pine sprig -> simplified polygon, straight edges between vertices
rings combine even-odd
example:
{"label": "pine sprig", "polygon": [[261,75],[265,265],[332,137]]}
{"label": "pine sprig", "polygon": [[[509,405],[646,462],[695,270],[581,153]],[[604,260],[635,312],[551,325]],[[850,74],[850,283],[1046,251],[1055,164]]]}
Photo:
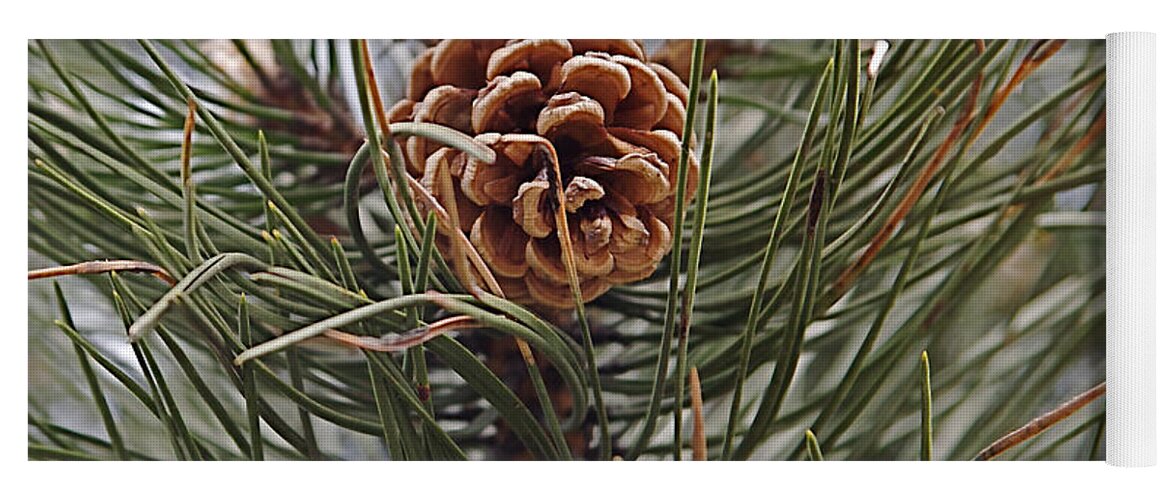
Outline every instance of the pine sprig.
{"label": "pine sprig", "polygon": [[[442,206],[421,210],[393,138],[419,135],[473,155],[495,154],[464,135],[430,124],[385,124],[381,102],[393,102],[413,43],[317,41],[227,42],[30,41],[28,137],[30,304],[58,302],[42,279],[61,287],[62,308],[30,308],[30,361],[45,373],[30,392],[29,459],[499,458],[497,444],[509,434],[533,458],[563,459],[624,457],[682,458],[686,373],[701,377],[705,433],[692,436],[692,449],[712,449],[712,458],[967,459],[1074,395],[1065,389],[1100,382],[1104,323],[1104,47],[1101,42],[1004,40],[778,41],[744,49],[728,41],[707,41],[708,64],[721,72],[719,96],[692,81],[688,130],[719,131],[704,142],[704,200],[677,215],[672,259],[643,282],[617,287],[578,311],[590,341],[573,334],[566,320],[466,286],[484,279],[471,252],[466,270],[448,264]],[[1017,459],[1100,457],[1101,405],[1086,403],[997,455]],[[532,362],[518,380],[494,371],[477,339],[498,337],[530,347]],[[36,394],[71,395],[95,422],[91,429],[73,429]],[[115,312],[113,325],[70,321],[92,306]],[[108,341],[135,340],[125,360]],[[363,439],[382,444],[368,451],[339,445]],[[702,55],[691,63],[696,76],[705,71]],[[930,379],[919,353],[931,351]],[[341,75],[361,75],[348,90]],[[674,413],[671,432],[657,423]],[[351,346],[381,346],[362,355]]]}

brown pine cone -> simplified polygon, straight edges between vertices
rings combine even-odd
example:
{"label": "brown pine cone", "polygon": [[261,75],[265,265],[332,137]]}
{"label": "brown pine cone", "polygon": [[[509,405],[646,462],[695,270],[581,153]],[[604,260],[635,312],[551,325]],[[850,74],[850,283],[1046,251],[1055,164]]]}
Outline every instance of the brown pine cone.
{"label": "brown pine cone", "polygon": [[[497,152],[495,163],[483,163],[455,150],[417,136],[401,142],[409,169],[441,204],[458,212],[459,225],[488,264],[509,300],[556,309],[573,308],[568,274],[563,264],[555,220],[557,175],[553,162],[560,166],[575,260],[584,300],[593,300],[615,285],[647,278],[670,249],[676,180],[687,88],[675,74],[659,64],[647,62],[640,44],[629,40],[445,40],[420,55],[411,73],[408,95],[389,110],[388,120],[438,123],[468,134]],[[696,189],[697,165],[691,154],[685,202],[690,203]]]}

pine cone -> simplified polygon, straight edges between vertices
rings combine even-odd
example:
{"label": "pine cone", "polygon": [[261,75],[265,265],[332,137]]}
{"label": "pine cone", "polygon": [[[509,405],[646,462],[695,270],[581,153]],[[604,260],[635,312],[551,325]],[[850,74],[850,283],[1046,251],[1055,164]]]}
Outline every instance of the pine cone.
{"label": "pine cone", "polygon": [[[676,180],[687,88],[675,74],[659,64],[647,62],[640,45],[631,40],[444,40],[418,57],[410,78],[408,95],[389,110],[389,121],[433,122],[465,132],[497,152],[495,163],[483,163],[455,150],[416,136],[402,142],[409,171],[445,206],[458,210],[459,225],[491,268],[509,300],[565,310],[574,305],[554,219],[557,200],[554,160],[560,165],[573,248],[584,300],[593,300],[615,285],[648,278],[671,247]],[[685,203],[694,196],[697,164],[691,155]]]}

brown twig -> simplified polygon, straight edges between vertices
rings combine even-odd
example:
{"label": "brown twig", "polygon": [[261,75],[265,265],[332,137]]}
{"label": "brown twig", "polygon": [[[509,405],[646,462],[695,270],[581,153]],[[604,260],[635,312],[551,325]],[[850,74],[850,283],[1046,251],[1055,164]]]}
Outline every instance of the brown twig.
{"label": "brown twig", "polygon": [[603,457],[611,454],[612,446],[608,418],[606,412],[589,323],[584,306],[571,233],[568,224],[566,195],[562,172],[555,147],[546,138],[541,138],[538,147],[534,148],[533,153],[542,168],[549,168],[553,173],[552,178],[557,204],[555,214],[556,232],[561,249],[562,260],[568,275],[570,288],[575,302],[588,369],[593,387],[596,414],[600,431],[600,453]]}
{"label": "brown twig", "polygon": [[1055,111],[1054,118],[1047,123],[1045,129],[1037,140],[1038,144],[1045,142],[1051,142],[1054,135],[1058,133],[1067,122],[1069,117],[1073,115],[1078,107],[1085,105],[1086,101],[1092,98],[1101,87],[1105,76],[1100,75],[1087,81],[1075,95],[1075,96],[1064,103]]}
{"label": "brown twig", "polygon": [[[834,285],[834,291],[839,295],[843,294],[877,256],[903,220],[917,203],[948,155],[951,149],[974,119],[976,106],[983,80],[982,75],[978,75],[972,83],[964,110],[953,126],[948,135],[941,144],[927,166],[919,175],[894,211],[873,238],[861,257],[845,270]],[[983,45],[981,41],[978,45],[979,52],[983,52]]]}
{"label": "brown twig", "polygon": [[[899,225],[918,201],[956,142],[975,118],[976,105],[983,81],[983,75],[978,75],[973,82],[964,111],[938,149],[925,170],[921,172],[917,179],[891,215],[871,241],[861,257],[843,272],[835,284],[834,289],[837,294],[842,294],[877,256]],[[1060,50],[1064,44],[1063,40],[1042,40],[1033,45],[1008,82],[994,94],[983,116],[965,142],[964,150],[975,141],[999,111],[1010,94],[1037,68]],[[977,41],[978,55],[984,52],[983,41]]]}
{"label": "brown twig", "polygon": [[[979,74],[974,80],[964,112],[933,156],[928,166],[918,177],[908,192],[871,242],[861,257],[843,272],[834,286],[835,292],[840,295],[846,291],[855,280],[877,256],[895,230],[918,201],[952,147],[975,118],[975,109],[983,79]],[[965,142],[964,149],[973,144],[1004,104],[1008,97],[1031,73],[1060,50],[1064,44],[1064,40],[1040,40],[1032,46],[1008,82],[995,92],[983,116]],[[983,41],[977,41],[978,55],[984,52]]]}
{"label": "brown twig", "polygon": [[1009,95],[1038,67],[1056,53],[1064,44],[1065,40],[1040,40],[1032,46],[1008,82],[994,96],[984,117],[975,129],[974,137],[978,137],[1003,105]]}
{"label": "brown twig", "polygon": [[1105,130],[1106,122],[1106,113],[1104,107],[1098,113],[1089,129],[1086,133],[1072,148],[1065,152],[1052,169],[1051,169],[1038,180],[1036,184],[1042,184],[1051,180],[1064,173],[1077,157],[1079,156],[1100,137]]}
{"label": "brown twig", "polygon": [[576,267],[576,259],[569,227],[566,206],[566,197],[559,160],[554,146],[543,138],[538,147],[534,149],[533,153],[543,165],[554,173],[551,178],[556,196],[556,203],[555,220],[563,264],[567,272],[571,288],[576,300],[580,300],[581,295],[579,278]]}
{"label": "brown twig", "polygon": [[[1105,130],[1105,107],[1098,112],[1094,121],[1084,136],[1071,148],[1060,157],[1053,167],[1035,181],[1034,185],[1039,186],[1044,184],[1064,173],[1073,162],[1092,144],[1098,139]],[[1008,218],[1017,215],[1023,208],[1023,204],[1019,203],[1009,207],[996,219],[995,224],[998,225]]]}
{"label": "brown twig", "polygon": [[127,260],[110,260],[106,261],[93,261],[64,266],[33,270],[28,272],[28,280],[34,280],[61,276],[91,274],[98,274],[119,271],[148,273],[173,286],[178,282],[166,271],[157,265],[141,261]]}
{"label": "brown twig", "polygon": [[187,255],[192,261],[199,261],[199,245],[196,236],[195,189],[192,171],[192,150],[196,111],[196,102],[189,98],[187,102],[187,112],[183,129],[183,140],[180,155],[182,188],[185,203],[184,210],[184,230]]}
{"label": "brown twig", "polygon": [[704,427],[702,391],[698,371],[696,367],[692,366],[689,375],[689,382],[693,423],[692,441],[693,457],[693,461],[706,461],[707,457],[707,450],[706,435]]}
{"label": "brown twig", "polygon": [[1104,382],[1075,397],[1053,410],[1034,419],[1025,425],[998,439],[979,453],[973,460],[980,461],[990,460],[1021,443],[1036,436],[1074,413],[1091,402],[1105,394],[1106,384]]}
{"label": "brown twig", "polygon": [[197,105],[193,99],[188,99],[187,104],[187,114],[184,122],[183,133],[184,138],[181,149],[181,160],[182,174],[185,180],[189,180],[191,173],[191,162],[192,142],[195,120],[195,114]]}

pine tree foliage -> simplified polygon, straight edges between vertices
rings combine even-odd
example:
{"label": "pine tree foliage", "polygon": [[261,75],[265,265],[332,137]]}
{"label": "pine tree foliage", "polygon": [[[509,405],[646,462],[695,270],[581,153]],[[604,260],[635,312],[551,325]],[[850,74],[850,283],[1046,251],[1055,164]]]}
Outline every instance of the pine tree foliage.
{"label": "pine tree foliage", "polygon": [[[29,282],[29,459],[670,459],[970,459],[998,439],[1104,379],[1105,59],[1101,41],[970,40],[646,42],[690,86],[685,137],[700,162],[700,192],[676,224],[672,254],[644,281],[620,285],[569,312],[542,311],[467,285],[466,270],[450,264],[445,215],[416,204],[396,138],[427,137],[471,156],[493,154],[461,133],[430,124],[386,123],[387,107],[403,96],[412,62],[426,44],[414,41],[30,41],[28,95],[29,268],[52,277]],[[1002,459],[1101,459],[1104,409],[1099,399],[1001,454]]]}

